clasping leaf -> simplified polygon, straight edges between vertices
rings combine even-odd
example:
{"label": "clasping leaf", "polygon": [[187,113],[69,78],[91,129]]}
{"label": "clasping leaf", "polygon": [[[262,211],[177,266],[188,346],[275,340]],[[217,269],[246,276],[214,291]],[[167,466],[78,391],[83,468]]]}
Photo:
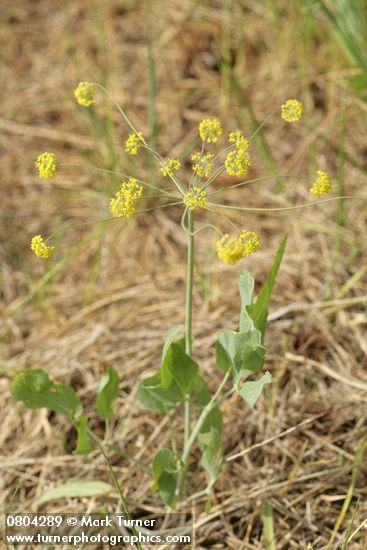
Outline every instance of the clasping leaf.
{"label": "clasping leaf", "polygon": [[113,414],[115,401],[118,396],[118,376],[116,370],[112,368],[109,368],[106,375],[102,377],[99,390],[96,401],[96,406],[99,413],[103,419],[108,421],[111,420]]}
{"label": "clasping leaf", "polygon": [[159,490],[162,498],[166,505],[174,508],[176,504],[175,492],[177,483],[176,476],[178,469],[178,463],[170,449],[166,448],[161,448],[155,456],[153,461],[152,472],[154,481],[152,489],[156,491]]}

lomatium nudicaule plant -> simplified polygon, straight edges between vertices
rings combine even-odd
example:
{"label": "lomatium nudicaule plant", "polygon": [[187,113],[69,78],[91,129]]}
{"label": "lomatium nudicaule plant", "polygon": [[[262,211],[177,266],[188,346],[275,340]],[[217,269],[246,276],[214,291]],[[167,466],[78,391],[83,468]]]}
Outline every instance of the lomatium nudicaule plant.
{"label": "lomatium nudicaule plant", "polygon": [[[271,378],[270,372],[261,373],[265,356],[264,337],[267,321],[268,303],[286,246],[286,236],[282,240],[276,253],[272,268],[262,288],[254,301],[254,278],[246,271],[241,271],[239,279],[241,306],[238,328],[234,330],[224,329],[217,336],[215,348],[216,364],[223,376],[219,385],[211,391],[203,377],[193,356],[192,315],[195,247],[195,236],[204,229],[214,230],[218,235],[215,248],[219,260],[231,266],[245,257],[255,254],[261,245],[258,235],[248,227],[238,227],[223,214],[223,210],[255,211],[276,210],[291,210],[334,199],[326,199],[286,208],[250,208],[239,205],[223,204],[214,200],[223,189],[213,189],[212,183],[224,172],[242,181],[226,187],[226,189],[240,187],[264,178],[241,180],[247,175],[252,165],[250,146],[254,136],[247,137],[243,129],[232,129],[226,138],[221,122],[215,117],[208,117],[201,121],[198,128],[200,146],[191,153],[192,174],[188,182],[180,176],[181,162],[179,158],[164,158],[151,147],[141,132],[136,129],[124,111],[102,85],[81,82],[73,93],[80,106],[89,108],[94,104],[97,88],[107,94],[122,115],[131,132],[123,144],[124,154],[137,156],[143,148],[153,155],[162,177],[170,182],[171,187],[154,185],[134,177],[124,177],[117,192],[110,200],[110,219],[127,219],[152,209],[140,207],[144,200],[144,193],[153,189],[161,202],[156,206],[180,208],[182,212],[181,225],[187,237],[186,324],[174,326],[167,336],[163,349],[161,366],[153,375],[140,381],[137,398],[149,411],[158,415],[182,414],[182,440],[175,441],[174,433],[172,448],[159,448],[151,466],[153,490],[159,491],[164,503],[173,508],[191,494],[190,475],[195,468],[205,469],[207,484],[197,494],[206,495],[209,509],[213,487],[225,466],[222,438],[223,422],[220,404],[235,393],[252,408]],[[102,442],[90,428],[78,397],[71,387],[52,381],[44,370],[30,369],[15,375],[11,385],[11,392],[15,398],[31,408],[47,407],[68,417],[78,432],[76,452],[87,454],[97,445],[104,454]],[[111,420],[118,392],[118,376],[114,368],[109,368],[100,385],[96,400],[96,409],[107,424]],[[52,179],[63,165],[58,164],[54,152],[43,152],[35,162],[41,178]],[[303,104],[296,99],[288,99],[272,116],[278,113],[286,123],[296,124],[303,116]],[[318,170],[308,191],[321,198],[332,190],[332,182],[327,172]],[[31,239],[31,249],[39,258],[47,259],[55,252],[51,237],[45,239],[39,234]],[[203,222],[197,227],[197,214],[199,210],[210,212],[210,222],[218,216],[231,224],[231,233],[222,233],[220,226]],[[200,465],[191,464],[191,451],[196,444],[201,450]],[[228,142],[226,146],[216,151],[219,140]]]}

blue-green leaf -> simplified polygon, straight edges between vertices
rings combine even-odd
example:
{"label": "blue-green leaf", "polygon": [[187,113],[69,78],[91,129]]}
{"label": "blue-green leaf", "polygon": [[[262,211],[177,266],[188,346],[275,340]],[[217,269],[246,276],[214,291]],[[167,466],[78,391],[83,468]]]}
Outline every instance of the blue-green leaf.
{"label": "blue-green leaf", "polygon": [[165,471],[161,475],[158,482],[160,495],[164,503],[168,506],[174,509],[176,506],[176,499],[175,494],[177,483],[176,477],[173,475]]}
{"label": "blue-green leaf", "polygon": [[164,389],[161,384],[161,369],[152,376],[147,378],[140,382],[137,392],[137,399],[151,411],[158,414],[163,414],[167,412],[172,408],[176,406],[177,403],[183,400],[183,397],[177,385],[172,382],[170,386]]}
{"label": "blue-green leaf", "polygon": [[176,503],[175,495],[176,485],[177,483],[175,474],[177,474],[178,464],[171,450],[166,448],[161,448],[154,457],[152,469],[153,478],[154,482],[152,488],[154,490],[159,490],[163,501],[170,507],[174,508]]}
{"label": "blue-green leaf", "polygon": [[238,331],[226,330],[222,331],[218,336],[216,344],[216,359],[217,365],[223,372],[234,371],[234,382],[236,386],[241,379],[259,371],[263,365],[265,353],[265,349],[262,344],[260,331],[254,326],[254,322],[249,315],[248,308],[251,304],[254,287],[254,278],[247,272],[242,270],[239,280],[239,288],[241,299],[241,309],[239,327]]}
{"label": "blue-green leaf", "polygon": [[172,343],[167,349],[164,360],[162,370],[162,386],[166,388],[170,386],[173,380],[179,388],[184,398],[191,393],[195,383],[198,371],[198,366],[184,350],[178,344]]}
{"label": "blue-green leaf", "polygon": [[254,289],[254,280],[252,276],[246,271],[241,271],[239,279],[239,288],[241,299],[241,308],[239,328],[239,332],[244,332],[253,330],[254,324],[248,313],[247,308],[251,303]]}
{"label": "blue-green leaf", "polygon": [[166,354],[169,348],[174,341],[176,337],[183,329],[183,325],[181,324],[173,327],[170,331],[166,339],[163,349],[162,360],[162,364],[163,364]]}
{"label": "blue-green leaf", "polygon": [[162,472],[166,471],[170,473],[175,473],[177,470],[177,462],[174,457],[173,452],[167,448],[163,448],[158,451],[153,460],[152,471],[155,483],[159,478]]}
{"label": "blue-green leaf", "polygon": [[159,414],[163,414],[180,402],[184,401],[189,394],[193,391],[197,378],[198,366],[184,350],[180,344],[171,342],[165,349],[163,364],[161,368],[152,376],[142,381],[139,385],[137,397],[148,409]]}
{"label": "blue-green leaf", "polygon": [[272,379],[271,374],[267,371],[259,380],[246,382],[239,391],[239,395],[252,407],[253,407],[260,395],[265,385],[270,383]]}
{"label": "blue-green leaf", "polygon": [[102,496],[114,492],[114,488],[110,485],[104,482],[96,480],[79,480],[75,481],[69,481],[53,488],[44,493],[36,500],[36,504],[40,505],[54,499],[58,501],[63,498],[81,498]]}
{"label": "blue-green leaf", "polygon": [[198,439],[199,445],[202,451],[202,458],[200,464],[206,470],[209,479],[207,488],[208,493],[223,470],[224,462],[224,452],[221,437],[223,429],[223,423],[222,414],[218,405],[210,411],[201,427]]}
{"label": "blue-green leaf", "polygon": [[106,375],[104,375],[101,381],[97,397],[96,404],[97,409],[102,418],[106,420],[111,420],[113,414],[115,401],[118,396],[118,375],[115,369],[109,368]]}
{"label": "blue-green leaf", "polygon": [[196,380],[194,386],[194,390],[198,403],[200,407],[205,407],[209,402],[211,398],[211,395],[208,387],[206,383],[201,377],[200,375],[197,375]]}
{"label": "blue-green leaf", "polygon": [[220,433],[214,427],[211,431],[200,434],[198,439],[200,447],[202,451],[202,457],[200,463],[202,467],[206,470],[209,479],[207,488],[208,492],[213,486],[223,470],[224,462],[224,452]]}
{"label": "blue-green leaf", "polygon": [[77,397],[75,392],[71,387],[51,381],[47,373],[39,369],[30,369],[16,374],[11,383],[10,388],[11,393],[16,400],[22,402],[27,407],[33,409],[43,408],[44,407],[71,418],[71,419],[80,415],[82,410],[81,404]]}
{"label": "blue-green leaf", "polygon": [[224,348],[218,338],[215,345],[216,351],[216,364],[220,370],[221,370],[226,373],[227,372],[232,370],[233,364],[229,356]]}
{"label": "blue-green leaf", "polygon": [[235,378],[235,382],[241,378],[245,378],[250,375],[258,372],[263,366],[265,354],[265,349],[261,342],[261,333],[255,329],[253,331],[241,332],[237,332],[229,330],[222,331],[218,337],[218,342],[221,347],[222,365],[226,359],[227,364],[230,364],[234,371]]}
{"label": "blue-green leaf", "polygon": [[223,428],[223,419],[222,414],[218,405],[212,408],[208,414],[200,430],[200,434],[211,432],[214,428],[219,434],[222,434]]}

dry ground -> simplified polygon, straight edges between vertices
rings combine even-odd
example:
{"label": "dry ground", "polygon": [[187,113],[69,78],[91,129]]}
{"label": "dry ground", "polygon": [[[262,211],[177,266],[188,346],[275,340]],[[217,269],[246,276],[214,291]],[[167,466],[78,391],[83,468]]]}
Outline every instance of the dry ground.
{"label": "dry ground", "polygon": [[[118,370],[121,390],[109,440],[123,452],[147,463],[159,447],[170,444],[166,420],[146,412],[134,399],[139,379],[157,368],[165,335],[172,325],[184,320],[185,242],[178,209],[161,210],[138,217],[129,223],[77,228],[56,237],[56,256],[46,267],[29,252],[29,239],[36,233],[50,234],[57,227],[104,217],[113,182],[86,170],[66,166],[52,183],[39,180],[33,168],[34,158],[44,150],[53,150],[63,162],[135,169],[121,152],[120,142],[127,134],[119,115],[98,98],[97,112],[106,125],[97,140],[85,111],[76,109],[71,92],[79,79],[104,81],[147,136],[148,73],[144,3],[112,0],[100,3],[84,0],[59,2],[2,0],[1,45],[1,158],[0,247],[2,312],[0,370],[1,433],[1,491],[5,508],[20,483],[13,505],[16,511],[33,511],[35,499],[52,486],[76,478],[111,481],[102,458],[97,452],[85,457],[73,456],[74,436],[67,421],[44,410],[30,411],[13,401],[8,390],[11,375],[24,367],[39,367],[78,390],[94,427],[99,428],[93,402],[101,375],[110,365]],[[213,345],[217,331],[236,324],[239,307],[237,280],[240,268],[250,269],[259,283],[263,282],[282,234],[289,232],[287,251],[271,306],[266,367],[274,374],[272,386],[253,411],[234,398],[224,405],[226,457],[242,453],[230,462],[216,486],[212,511],[206,516],[202,498],[186,508],[194,515],[196,548],[263,549],[261,512],[266,499],[273,505],[277,549],[326,549],[351,484],[354,458],[366,441],[367,344],[366,339],[366,205],[361,201],[345,202],[343,211],[335,202],[294,213],[234,214],[231,219],[258,232],[263,242],[262,252],[232,268],[219,264],[213,257],[214,236],[202,233],[198,240],[194,319],[195,355],[209,384],[214,388],[221,377],[214,363]],[[292,95],[303,99],[307,114],[302,124],[290,127],[276,119],[263,129],[272,157],[263,153],[263,141],[255,144],[253,178],[271,173],[298,174],[303,178],[284,180],[286,192],[279,191],[275,180],[227,192],[224,201],[251,206],[282,206],[309,201],[308,182],[317,166],[326,167],[347,193],[366,197],[365,107],[342,86],[350,70],[322,25],[306,16],[300,23],[298,9],[280,1],[277,14],[262,2],[173,1],[152,3],[150,16],[157,81],[156,111],[159,123],[158,146],[163,154],[184,155],[193,148],[197,122],[205,115],[219,115],[228,127],[237,123],[252,125],[247,100],[259,121]],[[160,501],[150,490],[150,476],[113,450],[109,455],[132,510],[160,510]],[[358,500],[355,529],[366,519],[366,469],[362,462],[349,509],[330,548],[338,548]],[[114,510],[119,505],[116,496],[83,500],[71,499],[52,503],[52,511]],[[347,548],[366,549],[366,530],[362,528]],[[205,474],[190,477],[193,492],[201,490]],[[226,30],[231,29],[232,46],[228,51]],[[215,217],[214,221],[230,231],[225,220]],[[230,86],[228,70],[238,84]]]}

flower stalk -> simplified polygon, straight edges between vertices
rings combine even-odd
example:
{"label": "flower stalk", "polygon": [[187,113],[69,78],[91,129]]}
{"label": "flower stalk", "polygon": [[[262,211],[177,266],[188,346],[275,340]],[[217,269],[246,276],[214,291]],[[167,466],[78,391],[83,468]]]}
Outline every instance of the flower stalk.
{"label": "flower stalk", "polygon": [[[194,238],[195,240],[194,231],[194,213],[188,209],[187,213],[188,215],[188,239],[187,262],[187,276],[186,299],[186,321],[185,344],[185,351],[191,358],[193,345],[192,330],[192,313],[193,291],[194,261]],[[185,431],[184,436],[184,449],[185,449],[190,436],[191,414],[191,404],[189,396],[185,403],[185,422],[184,427]]]}

